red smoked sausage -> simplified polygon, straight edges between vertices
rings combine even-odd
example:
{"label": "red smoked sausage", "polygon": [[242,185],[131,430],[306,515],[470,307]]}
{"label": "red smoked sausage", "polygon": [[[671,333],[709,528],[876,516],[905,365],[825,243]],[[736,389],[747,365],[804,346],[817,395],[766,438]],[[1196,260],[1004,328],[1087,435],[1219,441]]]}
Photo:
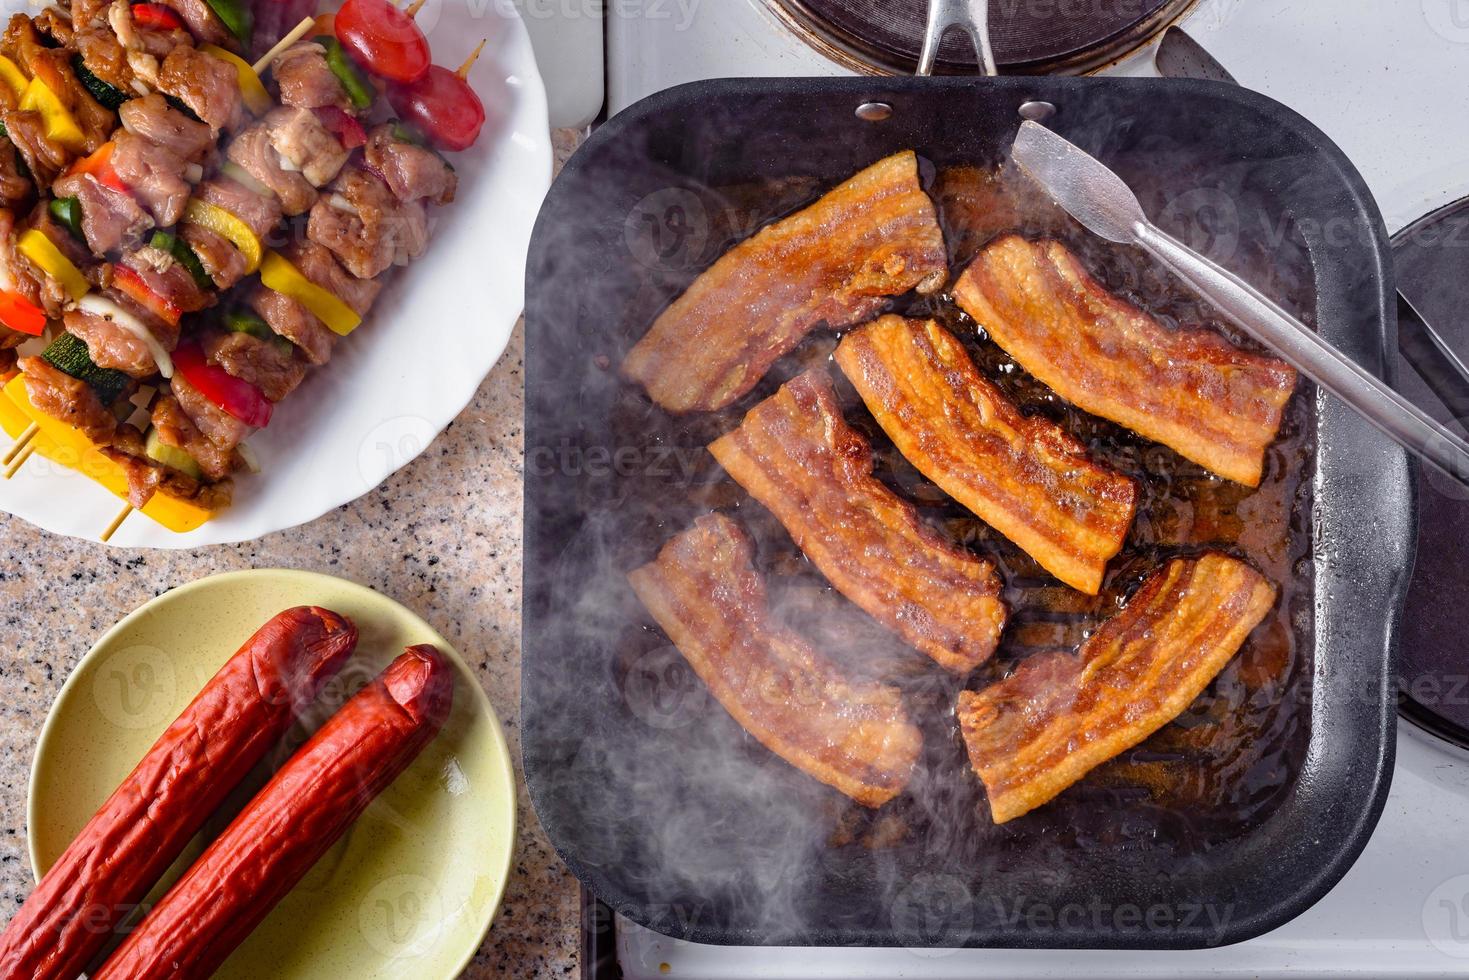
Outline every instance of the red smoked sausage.
{"label": "red smoked sausage", "polygon": [[282,612],[263,626],[217,673],[103,805],[42,880],[0,936],[0,979],[74,980],[111,937],[118,924],[150,890],[226,796],[289,728],[299,709],[313,701],[323,683],[341,668],[356,647],[357,629],[351,621],[324,608],[300,607]]}
{"label": "red smoked sausage", "polygon": [[378,794],[394,781],[438,732],[452,707],[453,670],[434,646],[412,646],[342,708],[294,754],[103,965],[92,980],[115,980],[169,977],[183,980],[208,977],[331,847]]}

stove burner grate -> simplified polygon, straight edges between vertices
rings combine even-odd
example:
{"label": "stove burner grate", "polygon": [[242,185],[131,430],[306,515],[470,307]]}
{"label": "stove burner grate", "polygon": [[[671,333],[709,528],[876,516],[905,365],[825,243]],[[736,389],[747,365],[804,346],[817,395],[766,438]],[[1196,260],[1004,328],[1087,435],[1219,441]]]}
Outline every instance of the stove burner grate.
{"label": "stove burner grate", "polygon": [[[1133,50],[1192,5],[1193,0],[990,0],[990,35],[1002,74],[1078,74],[1097,69]],[[765,0],[766,4],[797,34],[828,57],[858,71],[882,74],[913,74],[921,52],[928,0]],[[936,74],[975,74],[976,58],[968,38],[954,29],[943,40]]]}
{"label": "stove burner grate", "polygon": [[[1430,733],[1469,748],[1469,605],[1462,601],[1469,582],[1463,549],[1469,537],[1469,495],[1451,480],[1419,464],[1418,487],[1419,530],[1416,569],[1408,592],[1400,646],[1400,712]],[[1404,395],[1442,422],[1464,429],[1469,421],[1469,388],[1421,327],[1418,312],[1429,319],[1458,357],[1469,353],[1469,328],[1459,314],[1469,297],[1469,288],[1462,274],[1461,247],[1453,247],[1469,236],[1469,199],[1464,199],[1420,219],[1393,237],[1397,281],[1419,310],[1399,304],[1400,330],[1396,385]]]}

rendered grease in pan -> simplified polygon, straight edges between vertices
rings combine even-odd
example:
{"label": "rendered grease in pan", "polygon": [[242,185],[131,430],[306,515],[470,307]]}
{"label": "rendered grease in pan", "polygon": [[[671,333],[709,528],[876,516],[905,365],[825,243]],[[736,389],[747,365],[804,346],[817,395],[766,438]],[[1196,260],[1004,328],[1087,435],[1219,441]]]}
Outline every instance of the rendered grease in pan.
{"label": "rendered grease in pan", "polygon": [[[1127,845],[1193,853],[1245,832],[1267,818],[1291,785],[1308,743],[1310,699],[1301,682],[1310,676],[1313,594],[1310,530],[1314,395],[1306,385],[1293,398],[1257,489],[1219,479],[1167,449],[1068,405],[1021,369],[944,295],[911,303],[900,312],[936,317],[962,340],[980,368],[1028,413],[1043,413],[1083,441],[1097,458],[1138,479],[1142,489],[1138,517],[1121,554],[1111,562],[1102,594],[1091,598],[1051,580],[1028,556],[925,479],[899,454],[837,369],[831,368],[846,417],[873,445],[876,473],[951,538],[999,562],[1012,615],[996,657],[966,682],[980,688],[1035,652],[1077,646],[1095,625],[1113,613],[1147,573],[1168,557],[1215,547],[1248,559],[1282,589],[1280,604],[1204,695],[1173,724],[1099,769],[1043,809],[1002,829],[991,825],[954,725],[954,682],[840,599],[772,517],[726,477],[702,447],[737,424],[744,412],[799,372],[829,360],[837,338],[820,330],[774,368],[754,391],[728,411],[675,418],[654,407],[634,385],[623,385],[614,402],[611,428],[619,444],[669,447],[674,465],[666,475],[619,480],[611,506],[620,533],[600,537],[608,570],[635,566],[668,537],[711,508],[730,511],[752,532],[775,604],[792,624],[853,670],[897,679],[925,730],[927,754],[906,796],[875,815],[830,799],[829,843],[880,848],[962,847],[979,864],[982,852],[1028,846]],[[1098,241],[1051,207],[985,171],[962,169],[935,173],[930,191],[940,204],[956,275],[980,246],[1005,231],[1062,238],[1107,285],[1171,326],[1221,323],[1142,254]],[[670,701],[660,708],[649,699],[649,669],[665,679],[685,669],[646,616],[636,609],[622,627],[613,674],[629,703],[672,713],[665,720],[698,750],[728,756],[782,785],[802,779],[700,697],[693,678],[671,696],[665,682],[653,682]],[[757,227],[808,203],[815,189],[803,180],[718,189],[727,207],[709,231],[702,258],[709,260]],[[1232,256],[1235,264],[1268,293],[1310,318],[1312,299],[1305,248],[1288,232],[1276,253]],[[622,321],[631,340],[655,317],[667,294],[652,275]],[[1224,329],[1231,341],[1258,350],[1237,332]],[[1209,245],[1205,229],[1195,243]]]}

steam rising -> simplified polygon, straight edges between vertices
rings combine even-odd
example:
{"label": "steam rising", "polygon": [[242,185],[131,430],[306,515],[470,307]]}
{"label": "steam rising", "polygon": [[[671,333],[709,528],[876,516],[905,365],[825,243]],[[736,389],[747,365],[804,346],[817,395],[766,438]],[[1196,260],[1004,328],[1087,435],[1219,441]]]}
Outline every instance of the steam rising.
{"label": "steam rising", "polygon": [[[617,376],[617,364],[665,305],[726,248],[885,154],[913,146],[925,159],[925,182],[942,207],[956,274],[978,247],[1002,230],[1063,238],[1110,287],[1174,325],[1219,322],[1164,274],[1129,252],[1090,240],[1000,163],[993,149],[1017,120],[978,100],[971,118],[914,128],[899,98],[897,122],[887,129],[750,105],[762,125],[732,115],[718,99],[692,116],[609,135],[567,173],[538,231],[527,399],[526,765],[539,815],[574,871],[617,910],[664,933],[747,943],[982,943],[1004,928],[1013,903],[1178,902],[1210,877],[1212,854],[1266,819],[1291,790],[1308,738],[1313,593],[1310,518],[1315,398],[1307,388],[1294,399],[1258,492],[1223,482],[1165,450],[1064,404],[1021,371],[948,301],[894,303],[899,312],[939,316],[966,344],[981,370],[1027,410],[1053,418],[1145,488],[1137,523],[1097,600],[1061,587],[1015,547],[940,493],[896,452],[833,366],[846,418],[873,443],[877,474],[947,536],[998,562],[1012,616],[998,657],[965,681],[950,678],[830,589],[774,519],[723,474],[704,448],[789,377],[829,360],[836,338],[819,330],[730,411],[672,419]],[[1033,653],[1076,646],[1165,557],[1212,545],[1245,556],[1283,588],[1282,604],[1200,701],[1171,727],[1026,818],[995,828],[958,736],[952,709],[959,688],[984,686]],[[710,696],[633,596],[624,575],[709,509],[726,511],[751,533],[777,616],[850,672],[898,684],[926,745],[908,792],[879,812],[867,811],[787,765],[736,724]],[[1115,100],[1112,113],[1067,121],[1066,136],[1116,166],[1162,225],[1310,318],[1314,308],[1312,259],[1277,187],[1291,161],[1219,161],[1202,121],[1165,137]],[[819,159],[793,150],[791,133],[827,132]],[[1145,889],[1107,870],[1144,868]]]}

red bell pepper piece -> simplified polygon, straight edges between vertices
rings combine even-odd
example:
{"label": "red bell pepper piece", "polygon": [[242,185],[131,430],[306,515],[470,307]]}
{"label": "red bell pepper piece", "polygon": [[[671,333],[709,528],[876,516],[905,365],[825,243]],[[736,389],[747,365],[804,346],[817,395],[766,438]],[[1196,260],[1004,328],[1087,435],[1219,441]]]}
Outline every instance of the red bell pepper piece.
{"label": "red bell pepper piece", "polygon": [[208,364],[200,347],[191,344],[179,348],[172,354],[175,370],[212,403],[236,419],[255,428],[263,428],[270,423],[274,406],[257,387],[230,374],[222,368]]}
{"label": "red bell pepper piece", "polygon": [[365,145],[367,138],[366,131],[359,121],[338,106],[318,106],[315,111],[324,127],[328,129],[346,149],[351,150]]}
{"label": "red bell pepper piece", "polygon": [[126,296],[172,326],[177,326],[181,318],[183,310],[172,301],[154,291],[142,277],[132,268],[121,264],[113,265],[112,283]]}
{"label": "red bell pepper piece", "polygon": [[44,332],[47,321],[45,311],[16,292],[0,289],[0,323],[14,331],[31,336],[40,336]]}
{"label": "red bell pepper piece", "polygon": [[148,2],[131,4],[131,12],[134,22],[145,28],[156,30],[181,30],[185,27],[182,19],[171,9],[161,4]]}
{"label": "red bell pepper piece", "polygon": [[101,183],[121,192],[130,194],[130,188],[116,173],[110,162],[115,146],[115,142],[109,141],[88,156],[75,162],[69,170],[67,174],[90,174]]}

